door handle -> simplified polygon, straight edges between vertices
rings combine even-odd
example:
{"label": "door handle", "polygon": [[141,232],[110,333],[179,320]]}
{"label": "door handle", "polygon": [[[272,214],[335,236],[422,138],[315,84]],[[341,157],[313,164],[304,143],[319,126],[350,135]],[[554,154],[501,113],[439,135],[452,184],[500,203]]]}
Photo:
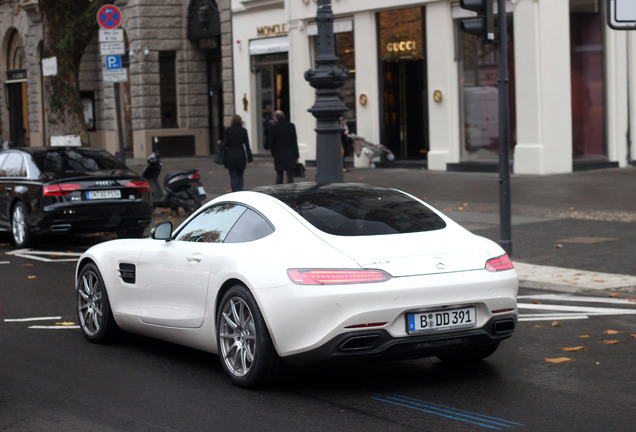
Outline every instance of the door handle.
{"label": "door handle", "polygon": [[197,263],[201,262],[202,258],[202,254],[198,253],[193,255],[187,256],[186,260],[190,263]]}

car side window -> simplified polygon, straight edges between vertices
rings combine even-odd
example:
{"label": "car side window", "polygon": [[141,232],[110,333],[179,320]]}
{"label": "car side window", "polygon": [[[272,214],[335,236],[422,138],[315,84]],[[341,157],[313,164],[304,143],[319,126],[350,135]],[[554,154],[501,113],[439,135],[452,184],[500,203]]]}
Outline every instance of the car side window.
{"label": "car side window", "polygon": [[267,236],[275,231],[272,226],[262,215],[248,208],[241,216],[225,238],[225,243],[237,243],[254,241]]}
{"label": "car side window", "polygon": [[0,176],[4,176],[2,169],[3,164],[8,155],[7,153],[0,153]]}
{"label": "car side window", "polygon": [[224,242],[228,234],[232,228],[247,209],[243,206],[233,203],[223,203],[209,208],[201,212],[193,219],[177,234],[176,239],[180,241],[201,242],[220,243]]}
{"label": "car side window", "polygon": [[5,177],[26,177],[26,170],[23,157],[17,153],[9,153],[0,170],[0,176]]}

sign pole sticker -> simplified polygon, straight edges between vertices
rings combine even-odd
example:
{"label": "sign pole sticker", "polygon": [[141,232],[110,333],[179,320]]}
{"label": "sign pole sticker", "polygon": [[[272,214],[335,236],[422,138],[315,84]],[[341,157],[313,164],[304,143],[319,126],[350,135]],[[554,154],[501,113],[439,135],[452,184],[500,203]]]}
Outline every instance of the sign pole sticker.
{"label": "sign pole sticker", "polygon": [[122,19],[122,15],[120,10],[117,6],[111,5],[105,5],[98,10],[97,16],[97,20],[100,26],[105,29],[112,29],[117,28],[120,24]]}

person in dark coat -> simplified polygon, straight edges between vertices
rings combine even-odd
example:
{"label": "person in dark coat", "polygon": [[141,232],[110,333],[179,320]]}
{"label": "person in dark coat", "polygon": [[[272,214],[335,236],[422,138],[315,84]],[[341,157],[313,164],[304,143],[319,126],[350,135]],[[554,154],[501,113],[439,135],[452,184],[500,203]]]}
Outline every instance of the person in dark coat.
{"label": "person in dark coat", "polygon": [[246,129],[242,127],[242,120],[240,116],[236,114],[232,116],[231,125],[225,131],[224,138],[222,144],[225,149],[225,156],[224,167],[228,169],[230,177],[231,191],[239,191],[243,190],[244,180],[244,171],[248,163],[251,165],[253,158],[249,142],[248,134]]}
{"label": "person in dark coat", "polygon": [[299,157],[299,152],[295,125],[285,119],[285,115],[282,111],[278,110],[274,112],[274,118],[275,124],[271,127],[268,138],[268,145],[274,160],[274,166],[276,173],[276,184],[283,184],[283,173],[286,173],[287,179],[287,183],[294,183],[294,176],[295,170]]}

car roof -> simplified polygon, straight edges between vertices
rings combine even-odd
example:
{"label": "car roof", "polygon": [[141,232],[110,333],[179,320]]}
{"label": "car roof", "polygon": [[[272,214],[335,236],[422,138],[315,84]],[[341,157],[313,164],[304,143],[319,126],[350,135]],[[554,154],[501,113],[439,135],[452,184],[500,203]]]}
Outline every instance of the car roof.
{"label": "car roof", "polygon": [[380,186],[358,183],[326,183],[303,182],[299,183],[293,183],[255,187],[249,190],[266,194],[279,199],[286,197],[302,195],[308,195],[328,193],[339,192],[350,192],[395,191],[395,189]]}

